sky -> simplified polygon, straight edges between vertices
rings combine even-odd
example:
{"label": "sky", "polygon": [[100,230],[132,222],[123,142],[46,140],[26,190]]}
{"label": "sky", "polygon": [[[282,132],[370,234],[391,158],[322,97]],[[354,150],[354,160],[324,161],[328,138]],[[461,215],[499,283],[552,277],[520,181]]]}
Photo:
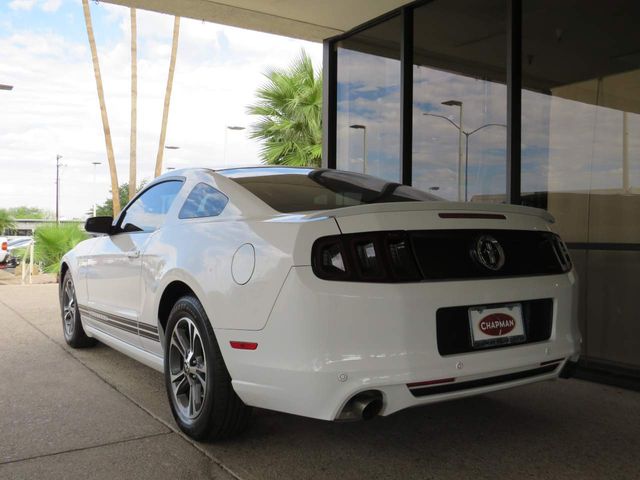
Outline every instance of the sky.
{"label": "sky", "polygon": [[[13,91],[0,91],[0,208],[24,205],[53,210],[55,206],[56,155],[61,155],[60,218],[84,218],[95,201],[102,203],[109,195],[110,184],[103,131],[81,0],[0,0],[0,84],[14,85]],[[217,167],[259,164],[260,143],[248,137],[248,127],[258,119],[246,114],[246,107],[255,101],[254,93],[264,82],[264,71],[289,66],[304,48],[319,70],[322,66],[322,48],[319,44],[183,18],[181,22],[179,44],[165,145],[179,146],[178,150],[165,150],[164,167]],[[90,1],[90,5],[120,183],[128,182],[130,119],[130,13],[128,8]],[[138,179],[152,179],[155,165],[171,46],[173,16],[139,10],[137,15],[138,45]],[[228,130],[226,126],[243,126],[245,130]]]}

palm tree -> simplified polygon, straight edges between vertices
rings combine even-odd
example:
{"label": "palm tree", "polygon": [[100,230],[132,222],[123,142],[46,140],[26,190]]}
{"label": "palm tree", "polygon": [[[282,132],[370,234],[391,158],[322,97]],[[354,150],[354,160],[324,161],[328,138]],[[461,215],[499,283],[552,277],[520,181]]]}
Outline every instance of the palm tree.
{"label": "palm tree", "polygon": [[137,162],[137,32],[136,9],[131,7],[130,11],[131,21],[131,114],[130,137],[130,154],[129,177],[129,198],[133,198],[135,194]]}
{"label": "palm tree", "polygon": [[166,130],[168,119],[170,101],[174,74],[176,59],[178,44],[180,21],[180,17],[174,17],[174,22],[172,46],[168,76],[165,94],[163,113],[160,136],[155,169],[155,177],[158,177],[162,172],[163,157],[166,135]]}
{"label": "palm tree", "polygon": [[6,230],[15,228],[15,224],[13,219],[8,210],[0,209],[0,235],[2,235]]}
{"label": "palm tree", "polygon": [[299,58],[287,69],[270,71],[265,74],[267,81],[256,93],[258,102],[248,107],[248,114],[260,116],[260,120],[251,127],[250,137],[264,141],[260,156],[266,164],[303,166],[320,166],[322,154],[322,140],[321,116],[322,106],[322,72],[316,72],[308,54],[303,50]]}
{"label": "palm tree", "polygon": [[92,24],[88,0],[82,0],[85,21],[91,52],[94,71],[103,127],[106,148],[111,180],[111,187],[113,194],[113,217],[117,216],[121,208],[118,196],[118,184],[117,173],[110,130],[105,101],[98,56]]}
{"label": "palm tree", "polygon": [[88,236],[77,222],[63,225],[49,224],[45,224],[37,227],[34,233],[35,243],[35,260],[40,263],[46,273],[59,273],[61,259],[64,254],[76,246],[80,241],[85,240]]}

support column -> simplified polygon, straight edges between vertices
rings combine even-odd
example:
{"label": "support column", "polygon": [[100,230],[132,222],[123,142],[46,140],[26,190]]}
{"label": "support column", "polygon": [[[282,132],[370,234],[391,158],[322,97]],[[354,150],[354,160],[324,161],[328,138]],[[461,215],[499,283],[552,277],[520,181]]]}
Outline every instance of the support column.
{"label": "support column", "polygon": [[522,72],[522,0],[507,0],[507,6],[507,132],[507,164],[506,168],[507,176],[507,202],[513,204],[521,204],[521,115],[522,111],[521,104]]}
{"label": "support column", "polygon": [[401,66],[401,116],[400,169],[400,182],[406,185],[411,185],[412,181],[412,168],[413,98],[413,55],[414,45],[413,41],[414,17],[414,13],[412,8],[404,8],[402,11],[402,32],[400,62]]}

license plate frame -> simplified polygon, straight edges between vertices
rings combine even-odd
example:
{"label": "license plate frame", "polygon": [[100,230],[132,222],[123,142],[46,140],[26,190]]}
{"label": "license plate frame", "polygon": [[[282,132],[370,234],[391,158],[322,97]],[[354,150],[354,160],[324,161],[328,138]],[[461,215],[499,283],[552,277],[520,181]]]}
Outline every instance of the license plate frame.
{"label": "license plate frame", "polygon": [[[468,313],[471,345],[474,349],[478,349],[518,344],[526,342],[526,333],[521,303],[515,302],[500,305],[480,306],[468,307]],[[509,329],[505,334],[501,333],[503,329]]]}

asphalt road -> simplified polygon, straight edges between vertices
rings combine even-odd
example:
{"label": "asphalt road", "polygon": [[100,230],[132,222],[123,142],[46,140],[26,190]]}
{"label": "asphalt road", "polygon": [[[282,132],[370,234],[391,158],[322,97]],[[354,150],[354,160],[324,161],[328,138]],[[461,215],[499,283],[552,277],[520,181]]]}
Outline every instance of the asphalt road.
{"label": "asphalt road", "polygon": [[168,408],[162,375],[102,345],[86,350],[70,350],[63,341],[55,285],[0,286],[0,479],[80,478],[85,479],[173,479],[228,478],[251,479],[504,479],[524,478],[565,479],[640,479],[640,393],[577,380],[559,380],[411,410],[364,423],[342,424],[318,421],[262,410],[256,412],[250,429],[238,439],[215,444],[195,443],[178,432]]}

